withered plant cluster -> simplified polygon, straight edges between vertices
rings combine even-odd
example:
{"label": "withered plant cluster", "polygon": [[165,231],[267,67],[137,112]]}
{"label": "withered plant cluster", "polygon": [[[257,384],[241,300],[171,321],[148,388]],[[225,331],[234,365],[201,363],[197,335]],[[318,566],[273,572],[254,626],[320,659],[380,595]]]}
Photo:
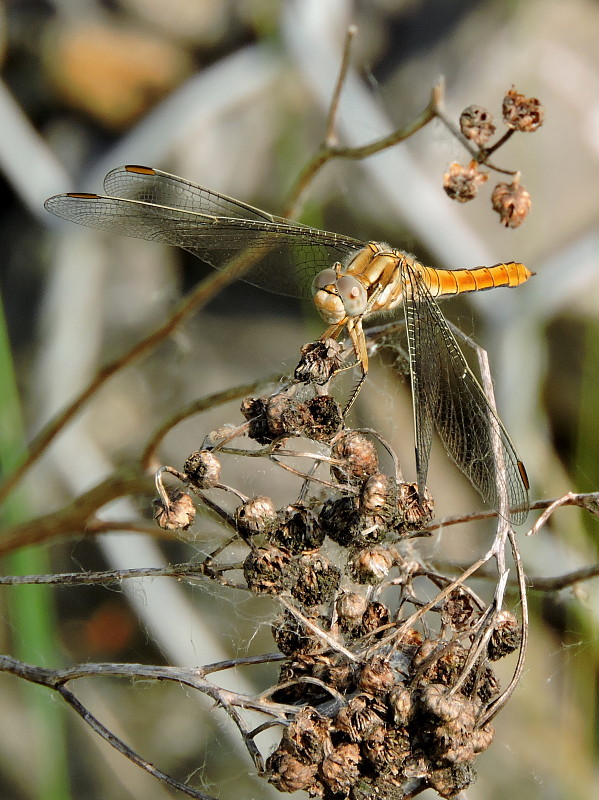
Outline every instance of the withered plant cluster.
{"label": "withered plant cluster", "polygon": [[444,189],[449,197],[463,203],[474,199],[477,195],[479,187],[487,181],[489,173],[480,169],[482,163],[495,170],[514,175],[511,183],[501,182],[494,187],[491,198],[493,209],[499,214],[501,224],[512,229],[520,226],[529,213],[532,203],[530,194],[520,182],[520,172],[512,173],[494,166],[489,161],[491,155],[516,132],[535,132],[544,122],[544,108],[538,99],[524,96],[513,87],[504,96],[502,107],[502,120],[507,130],[491,145],[490,141],[497,130],[493,116],[487,108],[472,104],[462,111],[459,122],[460,132],[475,148],[472,152],[473,158],[467,166],[453,161],[444,177]]}
{"label": "withered plant cluster", "polygon": [[[521,627],[513,614],[502,608],[498,593],[488,605],[461,577],[455,580],[426,564],[417,547],[432,520],[433,504],[429,493],[420,498],[416,484],[403,482],[396,456],[376,432],[347,428],[340,405],[332,396],[314,393],[295,384],[269,396],[246,398],[240,407],[246,422],[235,428],[218,429],[207,437],[204,447],[188,456],[182,472],[167,466],[158,471],[157,523],[166,528],[188,528],[195,516],[195,501],[206,502],[235,530],[227,544],[236,555],[228,560],[225,547],[202,564],[202,572],[223,582],[225,574],[242,569],[244,587],[253,593],[271,595],[281,608],[272,625],[273,640],[284,658],[276,684],[260,696],[270,704],[262,708],[283,726],[279,746],[268,756],[263,773],[281,792],[303,791],[326,800],[411,797],[432,786],[441,797],[453,797],[474,781],[476,756],[490,745],[494,734],[489,720],[501,703],[501,688],[492,664],[521,646]],[[221,483],[221,462],[230,457],[264,458],[297,476],[302,488],[289,504],[277,508],[269,496],[246,497],[236,488]],[[309,371],[327,371],[338,356],[339,345],[332,341],[315,344],[327,355],[319,362],[311,348],[305,348],[300,374],[305,370],[309,353]],[[219,490],[239,499],[233,515],[212,499]],[[175,475],[184,485],[164,487],[164,477]],[[241,540],[247,552],[240,564],[238,547]],[[291,466],[301,459],[306,468]]]}

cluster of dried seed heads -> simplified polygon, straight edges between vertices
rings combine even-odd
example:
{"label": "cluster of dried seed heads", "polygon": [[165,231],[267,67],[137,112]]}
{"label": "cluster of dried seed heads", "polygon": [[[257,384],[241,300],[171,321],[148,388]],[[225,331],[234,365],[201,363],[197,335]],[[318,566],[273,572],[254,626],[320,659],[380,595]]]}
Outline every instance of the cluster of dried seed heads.
{"label": "cluster of dried seed heads", "polygon": [[[490,664],[519,647],[520,626],[509,612],[498,613],[475,658],[469,658],[470,647],[480,639],[481,601],[465,587],[456,587],[438,602],[420,629],[406,621],[405,607],[421,608],[428,600],[419,600],[415,582],[425,579],[439,592],[449,581],[421,565],[412,552],[413,538],[432,518],[432,498],[420,496],[416,484],[404,483],[383,471],[378,446],[370,435],[346,428],[339,406],[333,398],[321,394],[302,403],[285,390],[270,397],[248,398],[242,402],[243,427],[223,430],[227,442],[243,432],[264,446],[267,452],[281,455],[285,441],[298,435],[318,443],[313,465],[329,464],[326,482],[313,478],[296,501],[279,509],[270,497],[259,495],[239,503],[231,521],[248,550],[241,568],[249,591],[281,598],[284,607],[272,625],[273,638],[284,659],[276,684],[269,692],[274,705],[284,709],[286,724],[279,745],[266,761],[266,778],[282,792],[306,791],[312,796],[330,800],[412,796],[430,786],[442,797],[454,797],[475,780],[474,760],[492,741],[493,729],[482,717],[500,689]],[[187,529],[193,520],[192,492],[202,497],[206,490],[228,491],[221,481],[220,459],[214,434],[208,447],[190,454],[182,472],[162,467],[181,478],[189,491],[163,490],[156,517],[161,527]],[[318,374],[314,350],[310,350],[310,370]],[[395,598],[391,605],[382,593],[393,587]],[[329,346],[320,353],[325,360],[331,356]]]}
{"label": "cluster of dried seed heads", "polygon": [[[354,652],[364,655],[354,662],[331,650],[326,650],[309,629],[290,619],[280,618],[274,638],[288,658],[281,672],[278,700],[298,704],[298,711],[291,718],[275,751],[266,764],[270,782],[283,792],[306,791],[312,796],[332,800],[345,797],[358,800],[374,797],[403,797],[430,787],[444,798],[455,797],[475,780],[474,761],[492,743],[494,732],[490,724],[478,721],[489,702],[499,694],[499,684],[490,667],[481,659],[457,692],[451,689],[461,677],[468,653],[459,643],[429,640],[413,629],[404,630],[393,646],[363,649],[361,643],[372,638],[363,632],[360,621],[365,612],[364,596],[346,594],[339,597],[336,607],[347,614],[342,642]],[[311,621],[322,626],[322,618],[314,614]],[[331,627],[330,634],[339,637],[341,633]]]}
{"label": "cluster of dried seed heads", "polygon": [[[467,202],[475,198],[481,185],[487,181],[489,173],[480,169],[483,164],[491,167],[488,157],[515,132],[535,132],[544,122],[544,108],[537,98],[529,98],[518,92],[512,87],[505,95],[502,106],[503,121],[507,129],[494,145],[489,145],[490,140],[497,130],[492,115],[488,110],[477,105],[468,106],[460,115],[460,130],[464,137],[479,149],[473,159],[465,166],[456,162],[451,164],[444,176],[444,189],[449,197],[460,202]],[[492,193],[492,207],[499,214],[501,224],[507,227],[515,228],[522,224],[531,209],[531,198],[529,192],[520,184],[519,173],[515,172],[511,183],[498,183]]]}

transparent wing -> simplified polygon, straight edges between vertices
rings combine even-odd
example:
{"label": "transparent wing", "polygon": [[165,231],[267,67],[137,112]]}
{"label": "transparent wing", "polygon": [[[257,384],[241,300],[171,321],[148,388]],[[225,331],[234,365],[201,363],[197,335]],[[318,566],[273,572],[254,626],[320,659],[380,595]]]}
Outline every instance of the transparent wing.
{"label": "transparent wing", "polygon": [[420,491],[424,489],[427,475],[433,428],[437,431],[449,455],[468,478],[484,500],[501,513],[501,497],[506,497],[511,510],[509,514],[515,524],[522,524],[528,512],[528,483],[524,468],[503,425],[491,408],[479,383],[469,367],[455,338],[436,303],[419,275],[408,264],[401,270],[413,399],[418,483]]}
{"label": "transparent wing", "polygon": [[219,270],[235,259],[242,279],[270,291],[297,297],[311,298],[311,282],[315,274],[363,247],[364,243],[355,239],[293,223],[170,175],[145,167],[124,167],[110,172],[105,181],[107,190],[122,193],[125,197],[106,197],[84,194],[68,194],[51,197],[46,201],[45,208],[58,216],[89,227],[181,247]]}
{"label": "transparent wing", "polygon": [[[165,206],[189,212],[224,217],[290,224],[289,220],[274,215],[186,180],[154,168],[130,165],[117,168],[107,174],[104,181],[104,188],[107,195],[118,198],[141,201],[153,205]],[[295,227],[305,227],[295,223]]]}

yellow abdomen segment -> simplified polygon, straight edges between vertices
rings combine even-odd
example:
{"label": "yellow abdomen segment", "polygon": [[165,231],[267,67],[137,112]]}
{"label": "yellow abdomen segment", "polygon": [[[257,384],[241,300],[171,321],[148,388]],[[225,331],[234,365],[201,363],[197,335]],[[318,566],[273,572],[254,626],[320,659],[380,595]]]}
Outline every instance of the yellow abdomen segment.
{"label": "yellow abdomen segment", "polygon": [[533,274],[525,265],[515,262],[497,264],[490,267],[479,267],[472,269],[462,269],[450,270],[427,267],[421,267],[422,271],[421,275],[432,296],[454,295],[462,293],[489,289],[502,286],[515,287],[527,281]]}

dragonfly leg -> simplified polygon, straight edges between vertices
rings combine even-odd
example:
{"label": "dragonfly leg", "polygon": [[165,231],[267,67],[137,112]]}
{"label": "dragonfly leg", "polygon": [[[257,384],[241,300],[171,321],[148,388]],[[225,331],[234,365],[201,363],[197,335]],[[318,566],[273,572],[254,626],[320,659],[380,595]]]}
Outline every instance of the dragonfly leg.
{"label": "dragonfly leg", "polygon": [[350,318],[347,323],[347,327],[357,360],[356,364],[361,365],[362,374],[343,412],[345,417],[353,405],[359,393],[366,378],[368,370],[368,356],[363,328],[362,327],[362,316],[355,318]]}

